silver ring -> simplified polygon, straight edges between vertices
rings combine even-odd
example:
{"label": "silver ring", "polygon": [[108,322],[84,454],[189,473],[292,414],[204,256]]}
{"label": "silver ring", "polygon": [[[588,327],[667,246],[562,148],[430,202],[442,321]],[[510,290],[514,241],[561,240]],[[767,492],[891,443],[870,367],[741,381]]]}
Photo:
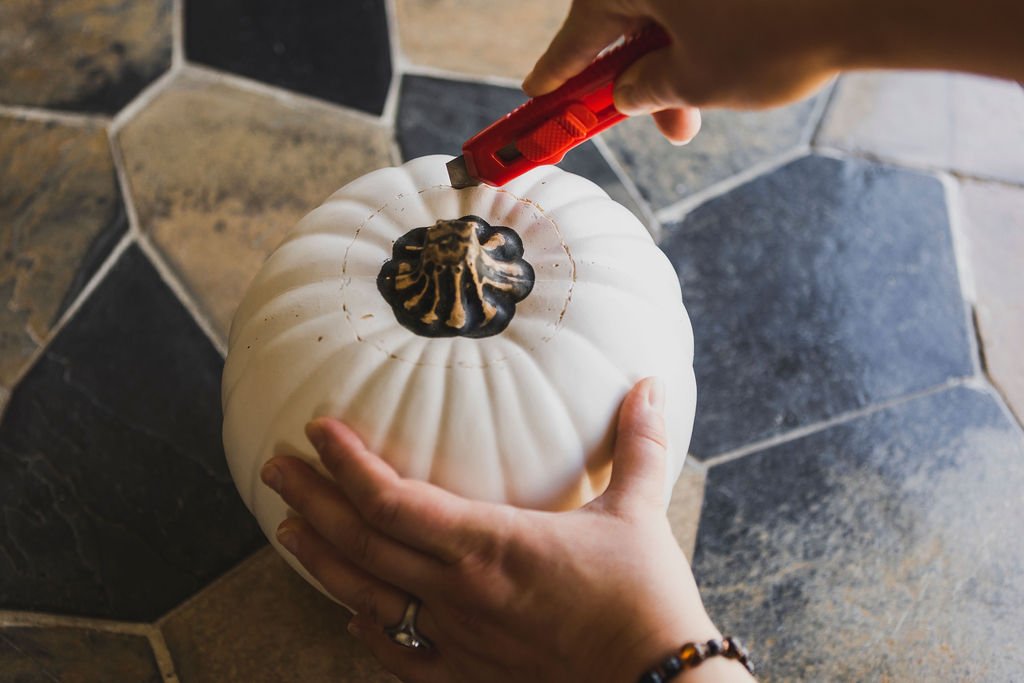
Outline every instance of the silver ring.
{"label": "silver ring", "polygon": [[429,650],[433,648],[432,643],[416,631],[415,623],[421,603],[418,598],[411,598],[406,608],[401,621],[396,626],[385,629],[385,633],[392,641],[401,646],[416,650]]}

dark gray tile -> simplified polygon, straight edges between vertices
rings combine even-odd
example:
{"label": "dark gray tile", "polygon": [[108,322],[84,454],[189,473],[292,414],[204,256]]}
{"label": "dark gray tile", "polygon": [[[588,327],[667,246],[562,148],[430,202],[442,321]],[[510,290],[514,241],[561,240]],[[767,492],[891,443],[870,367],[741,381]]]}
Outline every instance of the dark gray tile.
{"label": "dark gray tile", "polygon": [[765,681],[1019,681],[1024,651],[1014,644],[1024,625],[1024,540],[1019,532],[1024,526],[1024,436],[990,392],[956,386],[711,469],[709,473],[694,566],[708,610],[721,628],[747,640]]}
{"label": "dark gray tile", "polygon": [[263,536],[239,498],[228,473],[221,446],[219,387],[222,359],[154,271],[140,251],[131,247],[12,393],[0,429],[0,607],[134,620],[155,618],[262,545]]}
{"label": "dark gray tile", "polygon": [[[519,90],[497,86],[407,75],[402,79],[397,124],[398,140],[404,160],[431,154],[460,154],[462,146],[467,139],[526,101],[525,95]],[[633,198],[594,144],[587,142],[569,152],[559,166],[565,170],[587,178],[602,187],[613,199],[627,207],[643,222],[647,221],[646,214]]]}
{"label": "dark gray tile", "polygon": [[392,75],[387,19],[384,4],[378,0],[307,0],[301,3],[281,2],[277,0],[185,0],[185,48],[187,57],[191,60],[378,115],[382,112]]}
{"label": "dark gray tile", "polygon": [[35,683],[40,681],[67,683],[159,683],[163,680],[147,639],[143,636],[97,631],[79,628],[55,626],[17,626],[0,628],[0,680],[4,683]]}
{"label": "dark gray tile", "polygon": [[662,245],[679,272],[684,300],[694,328],[698,404],[691,452],[702,458],[873,403],[918,391],[973,372],[971,351],[941,183],[932,177],[858,161],[805,157],[697,208],[682,223],[666,227],[669,236]]}
{"label": "dark gray tile", "polygon": [[114,114],[171,65],[171,0],[38,0],[31,2],[5,2],[0,5],[0,99],[1,103]]}
{"label": "dark gray tile", "polygon": [[803,144],[818,112],[820,101],[828,95],[826,91],[807,100],[785,107],[760,111],[709,110],[704,112],[701,131],[688,145],[677,147],[668,143],[648,115],[629,119],[602,134],[642,194],[655,210],[660,210],[690,195]]}

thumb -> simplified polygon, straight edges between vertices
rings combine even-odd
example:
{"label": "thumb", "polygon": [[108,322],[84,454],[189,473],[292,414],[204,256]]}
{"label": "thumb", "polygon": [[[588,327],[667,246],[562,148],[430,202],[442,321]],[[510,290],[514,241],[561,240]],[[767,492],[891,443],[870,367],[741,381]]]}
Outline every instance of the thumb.
{"label": "thumb", "polygon": [[564,23],[546,51],[523,82],[522,88],[529,96],[534,97],[551,92],[587,67],[601,51],[624,34],[629,33],[642,23],[640,19],[613,13],[597,4],[577,1],[572,6]]}
{"label": "thumb", "polygon": [[677,85],[674,79],[676,66],[673,54],[674,45],[650,53],[637,60],[616,80],[613,94],[615,106],[622,113],[631,116],[656,112],[668,109],[678,109],[686,107],[686,103],[678,91]]}
{"label": "thumb", "polygon": [[611,481],[601,499],[605,504],[620,508],[640,502],[652,503],[660,507],[663,501],[667,453],[667,441],[663,414],[665,399],[664,383],[658,378],[650,377],[636,384],[626,396],[620,409],[616,439],[614,448]]}

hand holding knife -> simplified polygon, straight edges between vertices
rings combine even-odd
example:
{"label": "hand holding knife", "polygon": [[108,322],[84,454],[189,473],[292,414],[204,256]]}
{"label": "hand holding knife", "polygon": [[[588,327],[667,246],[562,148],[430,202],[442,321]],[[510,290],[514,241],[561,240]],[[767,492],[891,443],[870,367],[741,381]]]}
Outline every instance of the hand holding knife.
{"label": "hand holding knife", "polygon": [[645,54],[668,45],[670,40],[662,28],[652,24],[600,56],[585,69],[552,92],[530,100],[472,137],[463,146],[461,155],[446,164],[453,188],[461,189],[483,183],[500,186],[538,166],[559,163],[568,151],[625,118],[614,106],[613,93],[615,81],[628,67]]}

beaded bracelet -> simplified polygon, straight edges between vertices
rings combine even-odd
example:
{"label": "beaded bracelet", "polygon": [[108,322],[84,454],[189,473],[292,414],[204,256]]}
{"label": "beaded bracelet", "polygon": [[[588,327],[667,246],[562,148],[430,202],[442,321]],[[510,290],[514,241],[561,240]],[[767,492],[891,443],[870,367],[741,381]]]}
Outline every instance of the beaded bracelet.
{"label": "beaded bracelet", "polygon": [[713,639],[703,643],[687,643],[683,645],[678,653],[671,656],[663,662],[640,677],[638,683],[663,683],[673,678],[684,671],[695,668],[709,658],[715,656],[721,656],[735,660],[745,667],[749,673],[754,674],[754,668],[749,659],[749,655],[746,649],[739,640],[727,636],[724,640]]}

